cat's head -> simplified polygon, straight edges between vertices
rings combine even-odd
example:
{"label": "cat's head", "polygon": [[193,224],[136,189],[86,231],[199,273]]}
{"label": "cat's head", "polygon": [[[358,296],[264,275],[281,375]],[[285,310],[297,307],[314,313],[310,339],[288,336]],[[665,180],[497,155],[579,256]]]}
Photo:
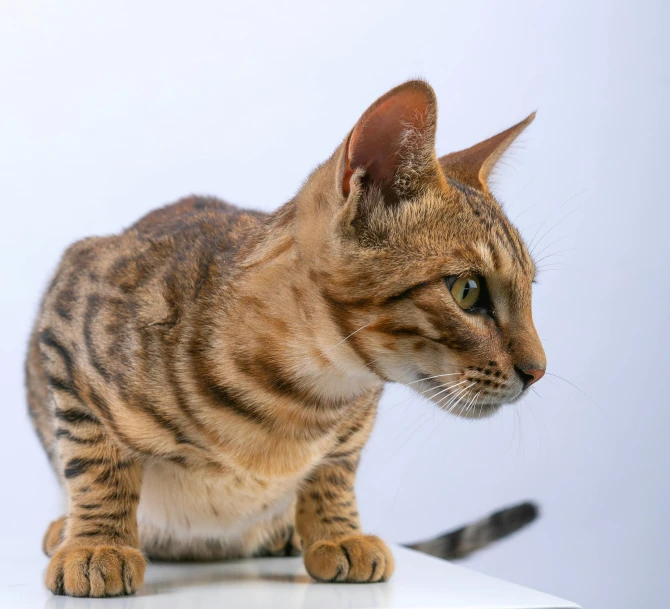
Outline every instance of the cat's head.
{"label": "cat's head", "polygon": [[445,409],[466,417],[488,416],[502,404],[516,401],[545,372],[545,355],[531,316],[531,296],[536,267],[522,239],[489,190],[487,179],[502,154],[532,120],[533,114],[515,126],[467,150],[438,158],[435,152],[437,105],[433,89],[423,81],[410,81],[388,92],[365,112],[330,161],[320,168],[301,192],[299,204],[301,243],[310,252],[312,269],[331,316],[360,362],[384,380],[408,384]]}

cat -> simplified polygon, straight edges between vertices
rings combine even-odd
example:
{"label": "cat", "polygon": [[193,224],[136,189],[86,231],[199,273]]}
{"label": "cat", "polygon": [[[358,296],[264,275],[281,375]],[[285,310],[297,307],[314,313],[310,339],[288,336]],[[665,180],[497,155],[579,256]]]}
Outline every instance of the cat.
{"label": "cat", "polygon": [[[30,341],[26,367],[29,413],[67,498],[67,513],[49,526],[43,548],[50,557],[45,584],[55,594],[96,597],[132,594],[142,586],[147,556],[154,559],[206,559],[303,553],[305,568],[315,580],[333,582],[376,582],[388,580],[394,569],[392,553],[380,538],[362,533],[353,486],[361,451],[370,433],[384,382],[403,382],[451,413],[468,418],[486,417],[519,398],[545,373],[545,355],[531,317],[531,290],[536,268],[523,240],[489,190],[488,179],[499,158],[535,116],[469,149],[438,158],[435,152],[437,104],[433,88],[416,79],[390,90],[366,111],[329,160],[317,167],[295,197],[272,214],[243,210],[213,198],[193,196],[154,211],[118,235],[83,239],[67,249],[45,294]],[[458,557],[533,520],[536,507],[525,503],[470,527],[414,547],[437,555]]]}

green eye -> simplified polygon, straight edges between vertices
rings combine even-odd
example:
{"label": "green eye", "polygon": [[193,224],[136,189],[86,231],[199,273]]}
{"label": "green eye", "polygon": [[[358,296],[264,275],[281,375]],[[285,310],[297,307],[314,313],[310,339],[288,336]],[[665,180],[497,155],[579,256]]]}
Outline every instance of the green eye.
{"label": "green eye", "polygon": [[481,290],[481,282],[479,278],[475,276],[464,276],[456,279],[451,288],[451,293],[457,303],[463,310],[467,310],[473,307],[477,302],[480,296]]}

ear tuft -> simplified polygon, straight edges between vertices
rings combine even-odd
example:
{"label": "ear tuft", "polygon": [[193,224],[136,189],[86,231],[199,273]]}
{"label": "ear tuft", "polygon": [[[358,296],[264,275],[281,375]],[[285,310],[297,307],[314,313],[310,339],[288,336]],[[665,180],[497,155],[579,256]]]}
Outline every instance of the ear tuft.
{"label": "ear tuft", "polygon": [[415,80],[396,87],[377,100],[361,117],[350,134],[347,143],[345,165],[342,175],[342,191],[345,196],[349,195],[351,177],[357,169],[363,170],[365,180],[378,186],[387,195],[392,194],[396,198],[408,195],[430,168],[434,158],[435,134],[437,115],[437,103],[433,89],[423,81]]}
{"label": "ear tuft", "polygon": [[439,159],[439,163],[446,175],[479,190],[489,191],[488,180],[492,171],[500,159],[510,146],[534,119],[537,113],[533,112],[525,119],[506,130],[465,150],[445,155]]}

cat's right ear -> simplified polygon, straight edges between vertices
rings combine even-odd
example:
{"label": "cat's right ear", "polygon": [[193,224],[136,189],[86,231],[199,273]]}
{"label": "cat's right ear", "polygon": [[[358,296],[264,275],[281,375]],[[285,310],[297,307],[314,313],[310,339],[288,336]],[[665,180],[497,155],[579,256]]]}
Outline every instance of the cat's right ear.
{"label": "cat's right ear", "polygon": [[408,198],[434,173],[437,161],[435,155],[435,135],[437,116],[437,103],[433,89],[424,81],[414,80],[405,83],[391,90],[375,102],[361,117],[349,135],[340,162],[337,180],[341,195],[347,199],[353,187],[377,187],[383,196],[385,202],[391,204],[403,198]]}

